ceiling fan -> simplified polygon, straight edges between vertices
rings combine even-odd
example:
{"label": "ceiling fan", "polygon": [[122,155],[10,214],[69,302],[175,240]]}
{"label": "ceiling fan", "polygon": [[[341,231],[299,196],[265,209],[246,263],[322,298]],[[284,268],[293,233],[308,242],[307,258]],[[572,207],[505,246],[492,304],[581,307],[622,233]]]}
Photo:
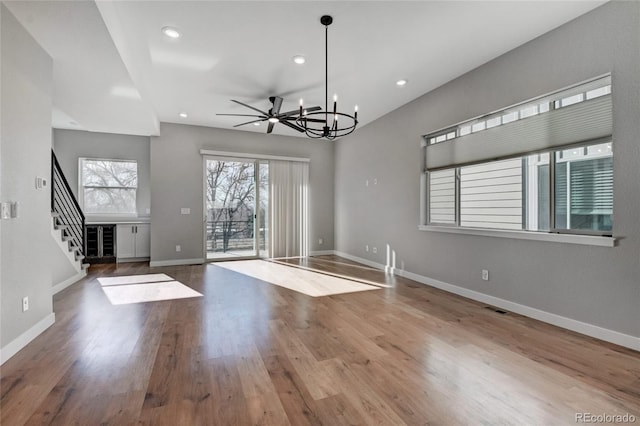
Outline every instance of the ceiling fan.
{"label": "ceiling fan", "polygon": [[[266,112],[244,103],[234,100],[231,101],[260,113],[260,115],[242,114],[217,114],[215,115],[224,116],[253,117],[253,120],[233,126],[234,127],[238,127],[254,123],[258,123],[264,121],[269,121],[267,132],[271,134],[276,123],[280,123],[299,132],[304,132],[304,129],[294,123],[300,114],[300,109],[280,113],[280,109],[282,105],[283,98],[279,96],[273,96],[268,98],[273,106]],[[314,107],[306,108],[305,111],[310,112],[321,110],[321,106],[316,106]],[[309,121],[325,122],[323,120],[311,119],[310,117]]]}

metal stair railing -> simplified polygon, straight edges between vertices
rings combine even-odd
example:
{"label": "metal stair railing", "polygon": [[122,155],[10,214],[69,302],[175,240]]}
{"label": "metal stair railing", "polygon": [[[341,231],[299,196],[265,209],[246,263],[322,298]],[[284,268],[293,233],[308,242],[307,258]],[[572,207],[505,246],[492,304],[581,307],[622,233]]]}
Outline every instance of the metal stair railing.
{"label": "metal stair railing", "polygon": [[63,234],[70,243],[70,247],[74,249],[80,256],[84,256],[84,238],[85,216],[64,175],[53,150],[52,149],[51,172],[51,211],[58,214],[57,221],[57,225],[63,225]]}

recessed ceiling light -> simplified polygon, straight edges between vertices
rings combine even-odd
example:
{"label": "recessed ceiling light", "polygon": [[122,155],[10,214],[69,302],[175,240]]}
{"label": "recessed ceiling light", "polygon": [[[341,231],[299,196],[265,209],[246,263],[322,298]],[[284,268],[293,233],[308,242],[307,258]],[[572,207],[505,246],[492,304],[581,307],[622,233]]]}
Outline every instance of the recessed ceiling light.
{"label": "recessed ceiling light", "polygon": [[297,55],[292,58],[294,62],[294,63],[299,64],[304,64],[306,61],[305,57],[301,55]]}
{"label": "recessed ceiling light", "polygon": [[406,85],[408,82],[409,81],[405,79],[401,79],[396,82],[396,85],[401,87]]}
{"label": "recessed ceiling light", "polygon": [[182,118],[187,118],[188,116],[189,115],[185,112],[181,112],[180,114],[179,112],[179,116]]}
{"label": "recessed ceiling light", "polygon": [[179,31],[175,28],[173,27],[167,26],[162,28],[162,33],[168,37],[175,39],[179,38],[181,35]]}
{"label": "recessed ceiling light", "polygon": [[254,124],[254,126],[259,126],[260,124],[260,122],[256,122],[252,124]]}

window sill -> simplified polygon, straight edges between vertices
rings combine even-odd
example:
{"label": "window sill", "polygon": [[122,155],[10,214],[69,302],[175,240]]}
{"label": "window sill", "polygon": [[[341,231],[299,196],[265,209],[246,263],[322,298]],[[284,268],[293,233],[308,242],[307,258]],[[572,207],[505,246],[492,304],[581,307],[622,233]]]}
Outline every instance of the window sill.
{"label": "window sill", "polygon": [[546,233],[539,232],[521,231],[465,228],[445,226],[423,225],[419,225],[418,230],[425,231],[486,236],[493,237],[543,241],[607,247],[614,247],[616,243],[616,237],[609,237],[585,235]]}

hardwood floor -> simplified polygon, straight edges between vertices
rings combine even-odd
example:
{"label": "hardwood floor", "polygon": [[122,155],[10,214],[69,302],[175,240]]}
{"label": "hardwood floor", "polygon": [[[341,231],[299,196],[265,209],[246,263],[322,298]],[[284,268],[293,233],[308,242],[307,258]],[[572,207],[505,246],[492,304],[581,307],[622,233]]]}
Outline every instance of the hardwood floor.
{"label": "hardwood floor", "polygon": [[[1,367],[1,425],[31,424],[84,425],[248,425],[252,424],[297,425],[505,424],[532,425],[576,424],[576,413],[622,415],[629,413],[640,424],[640,353],[602,342],[511,313],[501,315],[478,303],[401,278],[387,277],[381,272],[332,256],[286,262],[391,286],[376,290],[313,298],[213,265],[148,268],[147,264],[93,265],[87,278],[54,296],[55,324]],[[95,279],[99,276],[165,273],[203,294],[201,298],[112,306]]]}

